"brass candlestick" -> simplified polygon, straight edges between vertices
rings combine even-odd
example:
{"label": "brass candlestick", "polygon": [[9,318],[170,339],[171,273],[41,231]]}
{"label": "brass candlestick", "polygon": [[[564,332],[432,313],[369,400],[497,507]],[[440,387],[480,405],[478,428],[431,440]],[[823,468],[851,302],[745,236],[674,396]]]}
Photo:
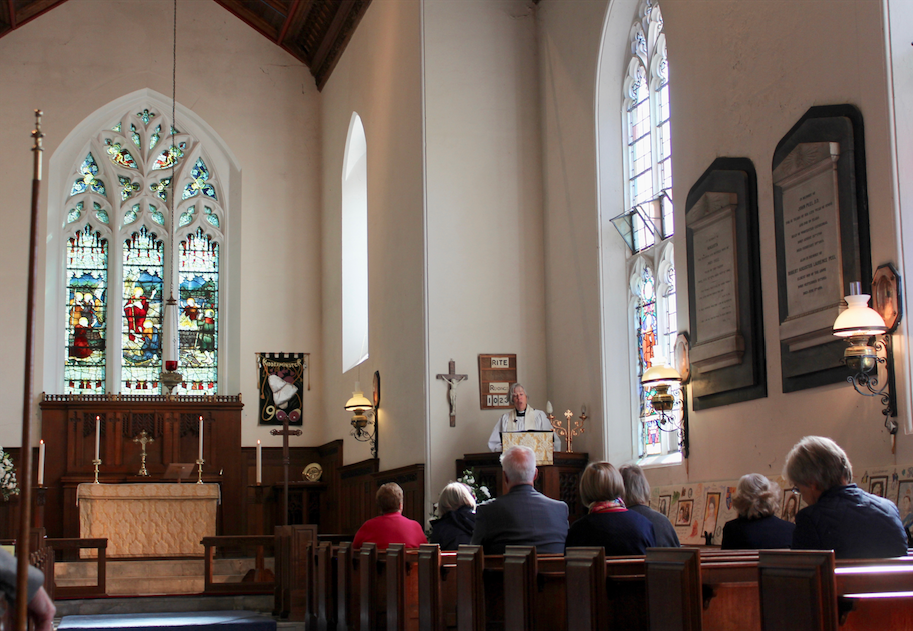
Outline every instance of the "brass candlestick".
{"label": "brass candlestick", "polygon": [[202,477],[202,467],[205,461],[202,459],[198,459],[194,462],[199,466],[198,473],[198,479],[197,484],[203,484]]}
{"label": "brass candlestick", "polygon": [[565,438],[567,442],[567,453],[573,453],[572,445],[572,441],[575,436],[582,434],[585,430],[583,424],[588,417],[586,414],[586,406],[583,406],[581,415],[578,420],[575,420],[572,427],[571,420],[573,413],[568,409],[564,414],[566,421],[566,425],[562,426],[559,422],[558,426],[554,424],[554,416],[548,415],[549,420],[552,421],[553,427],[556,433],[560,436]]}
{"label": "brass candlestick", "polygon": [[133,438],[133,442],[141,444],[142,448],[141,457],[141,468],[137,475],[141,476],[150,476],[146,468],[146,444],[154,442],[154,438],[148,436],[145,430],[142,430],[138,436]]}
{"label": "brass candlestick", "polygon": [[99,471],[99,467],[102,462],[103,461],[97,458],[92,460],[92,464],[94,465],[95,472],[94,470],[95,476],[94,483],[99,485],[99,478],[98,480]]}

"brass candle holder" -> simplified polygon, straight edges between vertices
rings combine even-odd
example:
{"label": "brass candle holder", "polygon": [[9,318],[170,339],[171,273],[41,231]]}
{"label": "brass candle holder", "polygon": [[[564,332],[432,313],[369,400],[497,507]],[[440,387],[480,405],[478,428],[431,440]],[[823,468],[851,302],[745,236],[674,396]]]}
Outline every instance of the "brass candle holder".
{"label": "brass candle holder", "polygon": [[92,464],[94,465],[94,473],[95,475],[94,480],[94,484],[99,484],[99,478],[98,480],[99,471],[99,467],[102,462],[103,461],[97,458],[92,460]]}
{"label": "brass candle holder", "polygon": [[198,479],[197,484],[203,484],[202,477],[202,468],[205,461],[202,459],[198,459],[194,462],[198,465]]}
{"label": "brass candle holder", "polygon": [[572,427],[571,420],[573,413],[568,409],[564,414],[566,421],[564,426],[560,422],[556,425],[554,421],[555,416],[548,414],[547,416],[552,423],[555,432],[567,441],[567,453],[573,453],[572,444],[573,438],[580,434],[584,433],[585,429],[583,425],[585,421],[588,417],[586,413],[586,406],[583,406],[581,416],[575,419]]}

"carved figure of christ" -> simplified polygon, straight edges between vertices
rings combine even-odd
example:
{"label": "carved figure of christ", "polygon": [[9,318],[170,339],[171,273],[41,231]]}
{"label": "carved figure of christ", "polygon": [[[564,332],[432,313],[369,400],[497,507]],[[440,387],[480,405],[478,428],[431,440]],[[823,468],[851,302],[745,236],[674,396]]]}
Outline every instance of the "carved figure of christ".
{"label": "carved figure of christ", "polygon": [[455,361],[450,359],[448,367],[449,374],[438,374],[435,378],[444,380],[448,385],[448,393],[450,408],[450,426],[455,428],[456,404],[456,389],[460,382],[468,378],[468,374],[455,374]]}

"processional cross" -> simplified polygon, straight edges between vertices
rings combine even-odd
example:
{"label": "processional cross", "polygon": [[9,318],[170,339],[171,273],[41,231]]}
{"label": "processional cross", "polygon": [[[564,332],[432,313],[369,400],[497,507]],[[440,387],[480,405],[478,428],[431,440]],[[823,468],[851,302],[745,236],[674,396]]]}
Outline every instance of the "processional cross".
{"label": "processional cross", "polygon": [[468,374],[455,374],[455,361],[451,359],[448,366],[449,374],[439,374],[435,377],[448,383],[448,392],[450,408],[450,426],[455,428],[456,404],[456,389],[460,382],[468,378]]}
{"label": "processional cross", "polygon": [[283,421],[283,430],[274,429],[270,431],[270,435],[281,435],[283,438],[283,464],[284,470],[283,525],[288,526],[289,470],[290,461],[289,452],[289,435],[302,435],[302,429],[289,429],[289,420],[296,421],[300,418],[300,414],[296,410],[289,414],[280,409],[276,414],[277,419]]}

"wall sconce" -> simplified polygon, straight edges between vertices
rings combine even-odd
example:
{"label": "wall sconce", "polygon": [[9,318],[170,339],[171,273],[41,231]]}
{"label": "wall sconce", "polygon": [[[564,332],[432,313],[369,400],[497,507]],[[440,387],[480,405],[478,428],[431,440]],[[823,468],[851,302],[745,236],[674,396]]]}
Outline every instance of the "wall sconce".
{"label": "wall sconce", "polygon": [[[351,435],[361,442],[370,442],[372,458],[377,458],[377,432],[376,409],[370,400],[365,397],[360,387],[360,383],[356,382],[352,397],[345,404],[345,411],[354,412],[351,422],[353,428]],[[374,416],[374,421],[369,419],[368,415]],[[371,430],[367,430],[368,424],[373,426]]]}
{"label": "wall sconce", "polygon": [[[845,297],[848,308],[839,314],[833,326],[833,335],[847,339],[848,345],[844,353],[844,363],[855,373],[847,378],[857,392],[865,396],[879,397],[884,406],[885,426],[892,437],[892,454],[894,450],[897,430],[897,407],[896,400],[892,334],[901,318],[901,308],[899,276],[891,264],[887,264],[878,268],[872,283],[875,309],[868,306],[870,295],[862,294],[859,282],[850,283],[850,295]],[[879,387],[878,365],[885,368],[885,383]],[[884,358],[878,354],[884,351]]]}
{"label": "wall sconce", "polygon": [[[650,398],[650,402],[653,408],[660,416],[658,423],[660,431],[679,432],[679,447],[683,457],[687,460],[689,453],[688,418],[686,392],[680,373],[673,368],[666,366],[653,366],[645,371],[641,378],[642,386],[647,390],[653,390],[653,394]],[[677,395],[669,392],[670,388],[675,385],[680,385],[677,391],[681,409],[681,418],[677,421],[674,415],[669,413],[675,408]]]}

